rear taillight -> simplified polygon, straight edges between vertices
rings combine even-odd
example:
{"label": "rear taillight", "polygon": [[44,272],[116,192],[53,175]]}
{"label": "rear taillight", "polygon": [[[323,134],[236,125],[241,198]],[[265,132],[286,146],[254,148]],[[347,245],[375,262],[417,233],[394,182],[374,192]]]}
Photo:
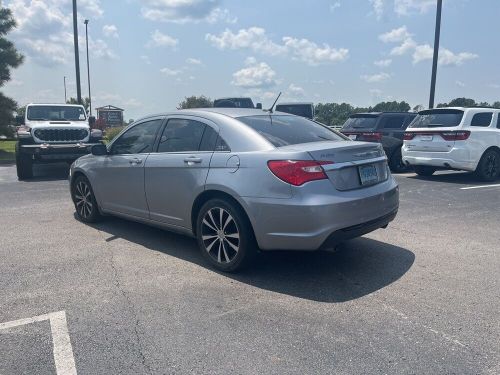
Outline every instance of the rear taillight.
{"label": "rear taillight", "polygon": [[318,161],[296,160],[274,160],[267,163],[269,168],[274,175],[283,181],[295,186],[300,186],[308,182],[318,180],[326,179],[328,178],[322,166],[328,164],[334,164],[330,161]]}
{"label": "rear taillight", "polygon": [[414,139],[414,138],[416,134],[417,133],[413,133],[405,132],[404,135],[403,139],[406,140],[410,140]]}
{"label": "rear taillight", "polygon": [[362,133],[358,136],[358,140],[367,141],[374,141],[378,142],[382,140],[382,133],[376,132],[366,132]]}
{"label": "rear taillight", "polygon": [[468,139],[470,135],[470,131],[451,131],[449,132],[444,132],[440,133],[441,137],[445,140],[450,141],[457,141],[464,140]]}

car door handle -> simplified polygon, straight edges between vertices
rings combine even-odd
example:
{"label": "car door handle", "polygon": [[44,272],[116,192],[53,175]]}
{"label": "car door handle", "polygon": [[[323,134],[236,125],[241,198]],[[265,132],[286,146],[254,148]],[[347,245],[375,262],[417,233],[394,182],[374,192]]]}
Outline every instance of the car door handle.
{"label": "car door handle", "polygon": [[131,160],[130,158],[129,163],[133,165],[138,165],[142,164],[142,159],[136,158],[132,159]]}
{"label": "car door handle", "polygon": [[202,159],[198,157],[194,157],[194,156],[192,157],[188,157],[184,159],[184,162],[188,164],[189,165],[198,164],[202,162]]}

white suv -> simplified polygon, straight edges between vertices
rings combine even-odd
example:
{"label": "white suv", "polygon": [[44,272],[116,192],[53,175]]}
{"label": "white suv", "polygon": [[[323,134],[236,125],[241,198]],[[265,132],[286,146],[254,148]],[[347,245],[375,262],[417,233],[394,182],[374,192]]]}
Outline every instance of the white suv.
{"label": "white suv", "polygon": [[500,109],[449,107],[421,111],[409,126],[404,135],[404,144],[402,150],[403,161],[407,164],[413,166],[418,175],[429,176],[439,169],[474,171],[479,179],[486,181],[493,181],[500,176]]}

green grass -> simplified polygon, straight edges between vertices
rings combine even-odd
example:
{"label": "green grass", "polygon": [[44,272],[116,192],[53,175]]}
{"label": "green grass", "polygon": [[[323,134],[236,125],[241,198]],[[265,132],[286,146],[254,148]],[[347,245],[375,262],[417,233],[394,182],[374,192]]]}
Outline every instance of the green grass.
{"label": "green grass", "polygon": [[15,147],[16,141],[8,141],[0,140],[0,160],[15,160]]}

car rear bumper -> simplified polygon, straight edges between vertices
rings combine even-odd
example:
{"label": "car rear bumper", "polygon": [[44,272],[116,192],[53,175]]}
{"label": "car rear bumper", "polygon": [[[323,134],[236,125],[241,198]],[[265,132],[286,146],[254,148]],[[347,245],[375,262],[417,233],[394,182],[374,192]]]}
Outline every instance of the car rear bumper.
{"label": "car rear bumper", "polygon": [[395,180],[391,177],[386,181],[372,187],[345,192],[335,192],[335,194],[321,194],[304,198],[278,199],[250,198],[243,198],[246,205],[259,247],[263,250],[316,250],[332,246],[341,241],[360,236],[387,225],[396,215],[399,204],[399,190]]}
{"label": "car rear bumper", "polygon": [[408,151],[403,146],[403,162],[415,166],[430,166],[445,169],[453,169],[471,171],[475,171],[478,161],[472,161],[468,158],[470,154],[461,149],[453,149],[449,152],[439,152],[417,151]]}

